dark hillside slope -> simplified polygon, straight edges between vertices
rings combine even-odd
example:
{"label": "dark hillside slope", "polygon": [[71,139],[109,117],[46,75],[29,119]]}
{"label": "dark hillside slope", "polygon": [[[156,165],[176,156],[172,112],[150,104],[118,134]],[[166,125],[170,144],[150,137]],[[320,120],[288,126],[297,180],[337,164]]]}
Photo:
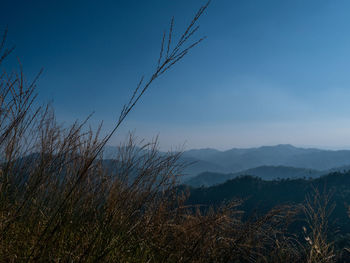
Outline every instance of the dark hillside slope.
{"label": "dark hillside slope", "polygon": [[259,178],[248,176],[244,176],[228,181],[223,184],[206,188],[190,188],[191,194],[188,203],[191,204],[212,205],[216,206],[226,201],[237,198],[245,200],[241,208],[249,215],[253,212],[259,213],[263,213],[278,205],[287,204],[296,204],[304,202],[306,196],[312,194],[315,188],[322,192],[328,192],[332,193],[332,201],[336,205],[330,221],[337,224],[333,227],[344,233],[350,233],[350,220],[347,214],[348,210],[348,204],[350,204],[350,172],[346,173],[332,173],[316,179],[302,179],[266,181]]}

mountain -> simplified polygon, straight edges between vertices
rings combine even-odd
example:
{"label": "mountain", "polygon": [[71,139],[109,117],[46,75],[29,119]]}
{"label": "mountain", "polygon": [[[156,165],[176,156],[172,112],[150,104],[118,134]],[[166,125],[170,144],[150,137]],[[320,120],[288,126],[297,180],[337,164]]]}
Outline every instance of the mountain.
{"label": "mountain", "polygon": [[220,151],[215,149],[209,148],[206,148],[202,149],[192,149],[184,152],[183,155],[185,157],[194,158],[202,160],[210,160],[211,157],[215,155],[220,153]]}
{"label": "mountain", "polygon": [[205,186],[206,187],[224,183],[228,180],[244,175],[248,175],[260,178],[264,180],[286,179],[305,178],[315,178],[320,176],[326,173],[321,171],[310,169],[290,167],[280,166],[262,166],[254,168],[235,173],[225,174],[209,172],[204,172],[186,181],[185,180],[185,184],[195,187]]}
{"label": "mountain", "polygon": [[227,169],[217,164],[207,161],[203,160],[199,160],[195,158],[191,157],[182,156],[179,161],[186,164],[183,173],[183,177],[182,175],[181,181],[184,182],[193,177],[203,172],[204,171],[208,171],[216,173],[227,173],[228,171]]}
{"label": "mountain", "polygon": [[[282,166],[309,169],[323,171],[327,171],[333,168],[350,165],[350,150],[340,150],[338,151],[324,150],[312,148],[300,148],[285,144],[273,146],[263,146],[258,148],[238,149],[233,149],[225,151],[219,151],[211,149],[195,150],[184,152],[184,156],[190,156],[195,159],[208,162],[217,165],[229,173],[234,173],[247,170],[253,168],[263,166]],[[218,172],[203,169],[203,172]]]}
{"label": "mountain", "polygon": [[[225,174],[234,174],[223,176],[226,180],[230,179],[242,174],[251,174],[266,179],[270,180],[278,177],[282,178],[293,177],[297,178],[304,177],[308,177],[311,169],[311,178],[319,173],[324,174],[330,171],[341,171],[350,169],[350,150],[342,150],[336,151],[311,148],[301,148],[286,144],[282,144],[274,146],[264,146],[256,148],[249,148],[243,149],[235,148],[225,151],[221,151],[209,148],[201,149],[194,149],[183,152],[179,162],[188,164],[183,172],[184,176],[180,180],[184,182],[202,173],[206,173],[201,178],[212,178],[210,179],[199,179],[206,185],[210,185],[225,182],[221,178],[218,182],[208,173]],[[118,151],[118,147],[106,146],[103,158],[108,159],[114,157]],[[301,170],[294,170],[291,168],[301,168]],[[218,178],[223,175],[215,175],[214,177]],[[251,171],[254,168],[258,169]],[[159,154],[166,154],[161,152]]]}

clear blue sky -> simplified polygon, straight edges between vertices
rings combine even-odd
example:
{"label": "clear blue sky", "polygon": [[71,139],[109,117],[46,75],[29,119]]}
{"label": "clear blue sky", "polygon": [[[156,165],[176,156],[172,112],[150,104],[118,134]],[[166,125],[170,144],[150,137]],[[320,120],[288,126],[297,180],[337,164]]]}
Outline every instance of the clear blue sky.
{"label": "clear blue sky", "polygon": [[[149,138],[159,134],[162,148],[176,147],[185,143],[186,148],[212,147],[222,149],[286,143],[302,146],[312,146],[341,148],[350,146],[350,0],[311,0],[214,0],[200,21],[201,28],[198,36],[207,35],[207,39],[172,70],[153,85],[113,139],[112,144],[124,139],[127,130],[134,130],[139,138]],[[110,129],[117,118],[122,105],[126,102],[141,75],[150,73],[155,64],[159,50],[162,31],[168,26],[171,16],[175,16],[175,30],[180,34],[204,0],[179,0],[69,1],[49,1],[5,0],[0,3],[0,30],[9,25],[9,43],[16,44],[16,49],[13,58],[19,57],[28,79],[43,66],[44,72],[38,84],[39,101],[52,100],[59,120],[69,123],[76,119],[82,119],[95,110],[91,125],[104,119],[106,130]],[[8,67],[14,67],[14,63],[8,63]]]}

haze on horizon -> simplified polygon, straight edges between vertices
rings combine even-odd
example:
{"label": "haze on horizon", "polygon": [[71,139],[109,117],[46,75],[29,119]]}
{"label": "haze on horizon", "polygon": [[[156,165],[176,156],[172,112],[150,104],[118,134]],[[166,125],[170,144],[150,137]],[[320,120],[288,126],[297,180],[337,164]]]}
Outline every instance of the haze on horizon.
{"label": "haze on horizon", "polygon": [[[152,86],[150,90],[131,114],[112,143],[116,144],[123,140],[130,129],[139,137],[149,139],[159,134],[161,150],[184,145],[185,149],[196,148],[211,148],[222,149],[256,147],[264,145],[291,144],[297,146],[336,149],[350,148],[350,35],[348,31],[350,20],[348,13],[350,2],[345,0],[334,1],[316,0],[304,1],[214,0],[200,22],[201,28],[198,36],[207,35],[207,39],[170,72]],[[44,102],[52,99],[59,121],[69,123],[77,119],[83,120],[90,112],[95,111],[90,125],[96,126],[100,120],[104,120],[106,132],[112,127],[118,116],[123,104],[127,101],[140,77],[154,68],[159,51],[162,32],[167,28],[171,17],[175,16],[175,32],[181,32],[198,8],[206,1],[197,0],[163,1],[159,0],[111,1],[38,1],[34,4],[24,0],[4,1],[0,13],[0,31],[7,25],[9,30],[8,41],[16,45],[15,56],[19,58],[29,79],[43,67],[44,71],[38,84],[39,99]]]}

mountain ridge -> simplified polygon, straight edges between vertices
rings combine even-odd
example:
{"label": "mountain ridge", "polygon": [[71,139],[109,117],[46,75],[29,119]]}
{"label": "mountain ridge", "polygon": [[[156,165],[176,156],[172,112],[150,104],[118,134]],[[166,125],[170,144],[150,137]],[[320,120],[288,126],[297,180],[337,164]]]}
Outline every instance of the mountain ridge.
{"label": "mountain ridge", "polygon": [[[261,178],[263,180],[293,179],[306,178],[317,178],[330,172],[328,171],[322,171],[310,169],[281,166],[262,166],[253,168],[239,172],[226,174],[220,173],[205,172],[201,173],[196,176],[191,178],[183,183],[192,187],[209,187],[221,184],[240,176],[252,176]],[[338,171],[335,167],[333,171]]]}
{"label": "mountain ridge", "polygon": [[265,146],[250,148],[234,148],[224,151],[220,151],[213,149],[209,151],[213,153],[208,155],[208,150],[206,149],[206,155],[201,154],[201,149],[185,151],[183,155],[191,157],[200,160],[204,160],[210,163],[216,164],[224,168],[229,173],[233,173],[266,165],[267,166],[285,166],[290,167],[312,169],[324,171],[329,170],[333,168],[350,165],[350,150],[328,150],[313,148],[304,148],[298,147],[288,144],[280,144],[273,146]]}
{"label": "mountain ridge", "polygon": [[[264,166],[280,166],[321,171],[328,171],[332,169],[339,170],[338,167],[346,167],[350,166],[350,150],[335,150],[312,148],[308,148],[296,147],[290,144],[280,144],[271,146],[264,146],[249,148],[234,148],[223,151],[211,148],[193,149],[184,151],[179,161],[189,164],[184,171],[182,182],[186,181],[202,173],[207,172],[225,174],[233,174]],[[113,156],[113,152],[118,152],[118,147],[107,146],[107,156]],[[286,178],[282,173],[280,178]]]}

